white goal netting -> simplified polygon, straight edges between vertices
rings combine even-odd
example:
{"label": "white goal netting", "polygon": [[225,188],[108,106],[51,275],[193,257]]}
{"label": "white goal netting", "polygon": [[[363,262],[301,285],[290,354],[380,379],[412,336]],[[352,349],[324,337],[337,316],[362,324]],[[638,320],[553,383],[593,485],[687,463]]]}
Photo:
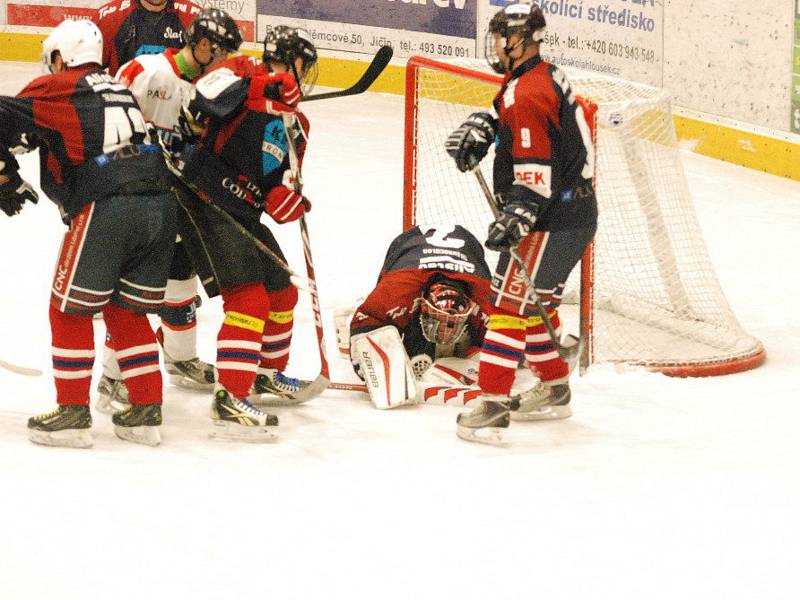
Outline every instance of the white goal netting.
{"label": "white goal netting", "polygon": [[[567,72],[575,92],[597,104],[596,127],[596,187],[600,216],[594,251],[585,255],[582,282],[577,267],[570,284],[580,299],[582,334],[588,343],[583,363],[610,362],[641,364],[673,375],[711,375],[752,368],[764,361],[763,344],[742,330],[724,297],[708,254],[685,178],[677,145],[669,97],[660,89],[597,75]],[[492,215],[473,175],[459,173],[444,150],[444,141],[469,113],[489,107],[499,87],[500,78],[472,65],[444,63],[413,57],[407,71],[404,227],[419,223],[459,222],[483,240]],[[487,177],[491,170],[491,153],[482,164]]]}

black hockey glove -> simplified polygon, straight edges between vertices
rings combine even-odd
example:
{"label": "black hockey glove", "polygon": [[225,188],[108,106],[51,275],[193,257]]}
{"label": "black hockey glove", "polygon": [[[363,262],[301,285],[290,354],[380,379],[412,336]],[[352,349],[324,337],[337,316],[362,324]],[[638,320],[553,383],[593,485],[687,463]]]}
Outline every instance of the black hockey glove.
{"label": "black hockey glove", "polygon": [[25,181],[15,172],[7,175],[9,179],[6,183],[0,185],[0,208],[9,216],[13,216],[17,214],[21,211],[23,204],[27,201],[34,203],[38,203],[38,195],[31,185]]}
{"label": "black hockey glove", "polygon": [[201,113],[197,112],[194,113],[182,105],[176,127],[181,137],[183,142],[187,144],[195,142],[199,140],[205,127],[205,119]]}
{"label": "black hockey glove", "polygon": [[23,154],[34,150],[38,147],[39,137],[35,134],[22,133],[16,140],[9,145],[9,151],[15,155]]}
{"label": "black hockey glove", "polygon": [[9,216],[13,216],[19,213],[26,200],[34,203],[38,202],[38,195],[32,187],[19,176],[18,172],[19,166],[15,158],[4,148],[0,147],[0,178],[7,179],[4,183],[0,184],[0,209]]}
{"label": "black hockey glove", "polygon": [[496,120],[488,112],[478,112],[470,115],[462,125],[450,134],[445,143],[445,148],[449,155],[454,158],[457,168],[462,172],[466,172],[475,168],[486,155],[494,141],[497,124]]}
{"label": "black hockey glove", "polygon": [[536,207],[511,202],[503,208],[501,215],[490,225],[485,245],[488,249],[496,251],[506,251],[517,244],[530,232],[536,222]]}

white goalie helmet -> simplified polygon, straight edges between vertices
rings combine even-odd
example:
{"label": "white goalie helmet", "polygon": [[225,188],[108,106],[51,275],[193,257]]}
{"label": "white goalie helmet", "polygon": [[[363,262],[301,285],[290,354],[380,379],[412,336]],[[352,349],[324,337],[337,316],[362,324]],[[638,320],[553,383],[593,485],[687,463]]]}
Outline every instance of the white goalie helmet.
{"label": "white goalie helmet", "polygon": [[93,22],[86,20],[65,20],[57,26],[43,42],[42,55],[42,61],[48,71],[52,71],[53,54],[58,50],[66,67],[73,67],[84,64],[102,64],[103,39],[100,30]]}

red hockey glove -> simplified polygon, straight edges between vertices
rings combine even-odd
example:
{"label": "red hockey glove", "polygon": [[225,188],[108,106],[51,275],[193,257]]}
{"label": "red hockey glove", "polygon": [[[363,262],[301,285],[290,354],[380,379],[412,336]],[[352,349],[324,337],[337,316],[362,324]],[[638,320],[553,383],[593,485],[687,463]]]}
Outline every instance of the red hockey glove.
{"label": "red hockey glove", "polygon": [[295,192],[283,185],[278,185],[271,189],[267,195],[264,210],[278,223],[284,223],[296,220],[311,209],[311,204],[309,200],[302,195]]}
{"label": "red hockey glove", "polygon": [[293,76],[288,73],[270,73],[254,77],[251,81],[247,99],[245,105],[248,109],[280,116],[285,113],[293,113],[301,98],[301,92]]}

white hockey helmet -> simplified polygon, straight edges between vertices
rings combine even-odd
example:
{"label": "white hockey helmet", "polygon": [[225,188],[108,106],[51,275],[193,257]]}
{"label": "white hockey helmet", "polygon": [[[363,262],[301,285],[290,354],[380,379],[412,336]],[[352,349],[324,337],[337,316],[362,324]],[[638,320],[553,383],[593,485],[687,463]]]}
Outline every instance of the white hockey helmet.
{"label": "white hockey helmet", "polygon": [[42,55],[42,61],[48,70],[52,70],[53,53],[58,51],[67,67],[73,67],[84,64],[102,64],[103,38],[99,28],[92,22],[88,20],[63,20],[50,34],[43,42]]}

